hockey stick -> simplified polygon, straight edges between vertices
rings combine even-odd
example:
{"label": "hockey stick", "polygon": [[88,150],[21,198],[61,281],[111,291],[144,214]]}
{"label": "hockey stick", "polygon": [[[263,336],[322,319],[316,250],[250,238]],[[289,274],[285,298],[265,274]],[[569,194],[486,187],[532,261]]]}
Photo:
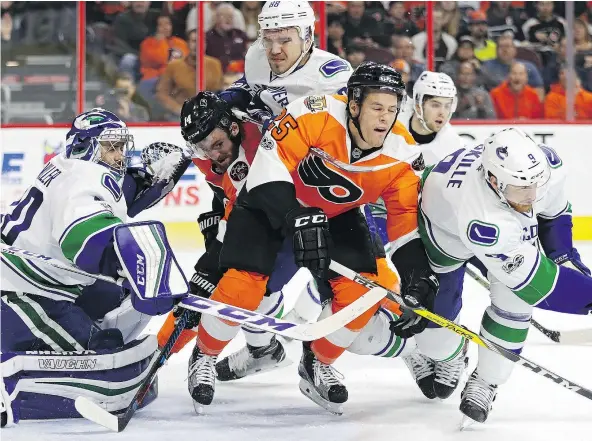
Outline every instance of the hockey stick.
{"label": "hockey stick", "polygon": [[494,343],[463,327],[422,307],[410,308],[404,304],[403,299],[396,293],[336,262],[332,261],[330,265],[330,269],[343,276],[370,289],[375,288],[381,288],[387,293],[385,297],[400,304],[403,308],[410,309],[417,314],[444,328],[446,328],[479,345],[486,348],[499,355],[526,368],[535,373],[549,379],[555,383],[584,397],[592,401],[592,391],[546,369],[522,356],[504,348],[498,344]]}
{"label": "hockey stick", "polygon": [[[404,160],[400,160],[386,164],[370,166],[348,164],[336,159],[324,151],[316,147],[311,147],[309,151],[312,155],[316,156],[333,165],[337,168],[346,171],[354,173],[363,173],[379,171],[389,168],[411,159],[418,155],[412,155]],[[232,109],[233,114],[241,121],[255,124],[260,128],[262,128],[262,123],[252,118],[245,112],[236,109]]]}
{"label": "hockey stick", "polygon": [[[380,290],[370,290],[350,305],[335,314],[315,323],[297,324],[270,316],[190,294],[179,302],[180,307],[206,314],[237,323],[249,325],[254,328],[273,333],[289,338],[304,341],[312,341],[330,334],[341,328],[380,301],[386,295]],[[73,264],[64,262],[57,259],[3,244],[0,244],[1,253],[17,256],[24,259],[38,261],[53,267],[84,276],[116,284],[121,286],[123,279],[115,279],[105,275],[89,273],[80,269]]]}
{"label": "hockey stick", "polygon": [[[575,345],[580,344],[588,344],[592,343],[592,329],[587,329],[568,331],[559,331],[548,329],[533,318],[531,318],[531,324],[540,332],[552,341],[562,344],[571,344]],[[467,265],[466,270],[467,274],[483,287],[489,290],[490,286],[490,282],[480,275],[478,271]]]}
{"label": "hockey stick", "polygon": [[75,409],[85,418],[111,430],[116,432],[120,432],[124,430],[128,424],[138,408],[142,403],[147,393],[159,370],[169,358],[171,351],[184,328],[189,318],[189,312],[185,309],[178,320],[172,333],[163,348],[154,354],[150,363],[150,368],[148,374],[142,382],[132,400],[123,413],[119,415],[112,414],[96,403],[85,397],[80,396],[75,399]]}

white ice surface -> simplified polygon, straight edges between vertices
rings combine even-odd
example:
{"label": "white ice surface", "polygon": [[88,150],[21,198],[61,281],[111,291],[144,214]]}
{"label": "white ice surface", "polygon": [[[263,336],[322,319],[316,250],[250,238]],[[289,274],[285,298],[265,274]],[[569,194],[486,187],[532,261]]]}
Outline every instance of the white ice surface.
{"label": "white ice surface", "polygon": [[[24,421],[15,427],[1,430],[0,436],[3,441],[87,440],[150,441],[201,441],[230,440],[301,441],[308,440],[331,441],[450,441],[592,441],[592,402],[518,366],[507,384],[501,387],[488,421],[463,432],[458,431],[461,415],[458,409],[461,386],[451,398],[445,401],[432,401],[425,399],[412,380],[402,360],[358,356],[346,353],[336,363],[349,390],[349,401],[345,404],[343,416],[332,416],[299,393],[296,363],[280,370],[230,383],[218,383],[214,401],[203,416],[195,415],[186,387],[187,363],[190,347],[186,347],[182,352],[172,357],[159,375],[159,398],[147,408],[138,412],[123,433],[112,433],[86,420]],[[524,355],[571,380],[592,388],[592,346],[561,346],[548,340],[532,328]],[[482,287],[466,277],[462,323],[477,332],[482,314],[488,303],[488,297]],[[535,310],[535,318],[545,325],[557,329],[572,329],[592,327],[592,320],[589,316],[577,317]],[[196,253],[183,253],[179,257],[188,275],[195,260]],[[592,262],[592,245],[579,244],[579,249],[588,265]],[[290,357],[297,362],[300,355],[299,343],[292,343],[288,348]],[[472,343],[470,353],[470,373],[476,362],[477,347]],[[149,325],[149,331],[156,332],[163,319],[156,319]],[[243,344],[242,335],[227,348],[230,352]]]}

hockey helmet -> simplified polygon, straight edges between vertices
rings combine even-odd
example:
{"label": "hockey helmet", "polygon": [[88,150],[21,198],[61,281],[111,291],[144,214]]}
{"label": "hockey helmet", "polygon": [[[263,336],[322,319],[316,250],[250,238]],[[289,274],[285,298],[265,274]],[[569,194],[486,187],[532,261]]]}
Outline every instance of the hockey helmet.
{"label": "hockey helmet", "polygon": [[[227,102],[222,99],[212,92],[206,91],[201,91],[196,96],[185,101],[182,107],[180,119],[181,133],[188,146],[191,150],[194,157],[201,159],[210,159],[200,144],[204,140],[211,134],[213,130],[217,127],[225,131],[231,139],[237,138],[232,136],[233,123],[239,126],[239,121],[233,114]],[[240,137],[236,142],[240,145]]]}
{"label": "hockey helmet", "polygon": [[448,98],[452,98],[452,104],[450,114],[446,123],[450,120],[457,107],[457,89],[451,77],[443,73],[428,71],[424,71],[415,83],[413,89],[413,98],[415,105],[415,111],[420,122],[425,129],[429,130],[425,122],[423,115],[423,108],[424,98],[428,96]]}
{"label": "hockey helmet", "polygon": [[544,194],[543,190],[550,177],[550,168],[545,154],[535,141],[519,128],[507,128],[493,135],[485,140],[482,161],[486,179],[489,180],[489,176],[493,175],[497,181],[497,194],[505,201],[526,205],[531,204],[540,199]]}

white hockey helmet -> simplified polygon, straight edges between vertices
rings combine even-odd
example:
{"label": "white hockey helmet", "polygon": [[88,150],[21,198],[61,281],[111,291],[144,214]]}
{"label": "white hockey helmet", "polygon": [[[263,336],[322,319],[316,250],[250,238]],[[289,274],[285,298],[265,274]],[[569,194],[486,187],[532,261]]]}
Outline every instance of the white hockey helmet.
{"label": "white hockey helmet", "polygon": [[424,71],[415,83],[413,89],[413,96],[415,111],[420,122],[425,129],[429,130],[423,117],[423,104],[425,96],[430,96],[448,98],[452,98],[452,102],[451,111],[447,121],[448,123],[457,106],[457,89],[451,77],[443,73],[428,71]]}
{"label": "white hockey helmet", "polygon": [[484,143],[484,152],[482,158],[482,163],[485,173],[485,178],[489,181],[489,174],[493,175],[497,180],[498,194],[503,200],[520,204],[531,204],[540,199],[544,193],[543,189],[550,177],[550,168],[545,154],[535,141],[519,128],[507,128],[487,138]]}
{"label": "white hockey helmet", "polygon": [[300,57],[288,71],[278,76],[283,78],[293,72],[314,44],[315,19],[316,20],[314,11],[307,1],[295,0],[280,0],[276,1],[267,1],[264,5],[258,17],[258,21],[260,26],[260,37],[265,30],[270,30],[295,27],[298,31],[300,37],[303,41],[302,53]]}

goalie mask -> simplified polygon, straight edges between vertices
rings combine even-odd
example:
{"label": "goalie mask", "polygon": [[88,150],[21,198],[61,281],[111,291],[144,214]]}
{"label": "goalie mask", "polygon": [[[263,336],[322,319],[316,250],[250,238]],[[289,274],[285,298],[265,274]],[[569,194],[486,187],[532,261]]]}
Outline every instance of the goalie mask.
{"label": "goalie mask", "polygon": [[123,175],[130,162],[134,148],[134,140],[125,123],[113,113],[100,108],[95,108],[77,116],[74,120],[71,128],[66,137],[66,150],[65,154],[67,158],[82,160],[98,163],[105,166],[118,174]]}

